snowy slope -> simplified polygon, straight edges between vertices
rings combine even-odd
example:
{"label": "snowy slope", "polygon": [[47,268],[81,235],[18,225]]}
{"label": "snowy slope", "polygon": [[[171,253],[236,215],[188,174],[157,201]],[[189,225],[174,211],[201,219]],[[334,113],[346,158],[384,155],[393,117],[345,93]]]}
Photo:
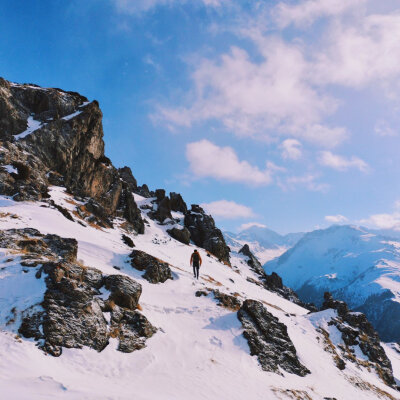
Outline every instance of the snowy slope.
{"label": "snowy slope", "polygon": [[252,252],[259,260],[263,264],[277,257],[278,257],[298,242],[303,237],[304,233],[293,233],[285,235],[281,235],[267,228],[258,226],[252,226],[238,233],[224,232],[224,236],[227,243],[233,251],[238,252],[243,245],[248,244]]}
{"label": "snowy slope", "polygon": [[[327,229],[315,231],[307,234],[291,249],[275,260],[266,263],[264,267],[267,272],[275,271],[283,278],[284,284],[295,289],[302,299],[320,304],[323,299],[323,291],[333,292],[335,296],[345,301],[353,308],[362,310],[374,324],[383,337],[390,341],[398,338],[392,337],[393,325],[393,319],[397,320],[398,311],[393,309],[399,304],[400,296],[400,242],[359,227],[351,226],[333,226]],[[392,316],[385,311],[390,308]],[[373,308],[369,302],[374,302]]]}
{"label": "snowy slope", "polygon": [[[156,285],[150,284],[129,264],[128,255],[131,251],[121,240],[123,231],[122,221],[116,221],[114,229],[101,229],[67,220],[62,214],[45,203],[35,202],[18,203],[0,196],[0,229],[32,227],[44,232],[78,239],[78,259],[87,266],[95,267],[107,274],[115,273],[113,266],[120,267],[119,273],[134,277],[143,287],[140,304],[144,314],[160,330],[148,341],[145,349],[128,354],[115,351],[117,343],[113,342],[100,353],[90,349],[64,349],[62,356],[57,358],[46,355],[36,347],[33,341],[19,338],[16,334],[18,323],[9,319],[12,307],[16,307],[15,314],[30,305],[38,302],[45,289],[42,281],[34,278],[31,272],[21,274],[20,256],[0,248],[0,386],[2,398],[13,399],[159,399],[322,399],[326,398],[347,399],[400,399],[398,393],[384,384],[375,373],[349,363],[344,371],[337,370],[331,355],[324,348],[318,327],[327,321],[324,313],[308,315],[306,310],[246,280],[253,275],[242,258],[233,256],[232,267],[218,262],[214,257],[208,257],[203,249],[198,248],[204,261],[199,282],[193,280],[188,261],[194,246],[186,246],[170,238],[165,232],[168,226],[162,226],[147,218],[148,224],[144,235],[132,236],[137,249],[143,250],[171,264],[175,280]],[[281,371],[284,376],[262,371],[256,358],[251,356],[235,312],[219,307],[211,297],[195,297],[195,291],[207,286],[227,293],[236,292],[244,298],[251,298],[263,301],[269,311],[288,327],[288,333],[296,348],[300,361],[312,372],[304,378]],[[51,187],[50,195],[56,203],[72,211],[75,207],[73,198],[60,187]],[[140,207],[150,201],[136,195],[135,199]]]}

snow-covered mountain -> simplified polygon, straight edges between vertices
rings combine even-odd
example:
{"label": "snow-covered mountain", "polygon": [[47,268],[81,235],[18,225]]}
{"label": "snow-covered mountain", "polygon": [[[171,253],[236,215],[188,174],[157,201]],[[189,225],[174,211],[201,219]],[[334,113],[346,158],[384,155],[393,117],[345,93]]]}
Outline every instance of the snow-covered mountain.
{"label": "snow-covered mountain", "polygon": [[317,230],[307,234],[292,248],[275,260],[266,263],[264,267],[267,272],[275,271],[282,277],[285,284],[297,291],[302,300],[320,304],[324,291],[331,291],[335,297],[345,300],[354,309],[364,312],[384,339],[390,341],[400,341],[400,240],[381,235],[376,231],[372,232],[365,228],[353,226],[333,226],[324,230]]}
{"label": "snow-covered mountain", "polygon": [[[189,209],[180,195],[138,185],[129,168],[116,169],[105,155],[99,106],[76,93],[11,83],[0,79],[0,386],[2,398],[15,400],[36,399],[226,399],[400,399],[396,384],[400,376],[400,357],[397,345],[381,344],[378,336],[363,314],[351,312],[344,304],[326,295],[321,311],[311,313],[298,302],[293,292],[283,286],[278,275],[265,275],[250,252],[238,254],[229,252],[221,233],[211,217],[195,204]],[[199,280],[194,280],[189,260],[195,248],[203,259]]]}
{"label": "snow-covered mountain", "polygon": [[254,225],[238,233],[224,232],[224,236],[227,243],[233,251],[238,252],[243,245],[248,244],[251,250],[263,264],[279,256],[289,249],[303,237],[305,233],[291,233],[286,235],[282,235],[265,227]]}

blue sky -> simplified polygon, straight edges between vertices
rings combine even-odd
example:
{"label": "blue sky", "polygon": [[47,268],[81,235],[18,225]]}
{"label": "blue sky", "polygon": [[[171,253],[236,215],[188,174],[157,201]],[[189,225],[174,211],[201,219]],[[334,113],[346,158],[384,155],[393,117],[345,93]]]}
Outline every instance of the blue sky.
{"label": "blue sky", "polygon": [[146,183],[151,187],[181,192],[187,202],[204,204],[223,229],[236,230],[243,224],[258,223],[283,233],[324,227],[334,223],[358,223],[376,228],[400,228],[400,62],[400,7],[397,1],[342,0],[262,1],[200,0],[44,0],[40,1],[0,0],[0,76],[15,82],[29,82],[76,91],[99,101],[103,112],[106,152],[116,166],[130,166],[139,183]]}

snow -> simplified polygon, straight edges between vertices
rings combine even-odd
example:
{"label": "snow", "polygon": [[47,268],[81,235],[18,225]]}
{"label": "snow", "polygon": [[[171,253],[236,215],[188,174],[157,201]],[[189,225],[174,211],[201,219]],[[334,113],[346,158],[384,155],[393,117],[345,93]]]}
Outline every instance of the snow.
{"label": "snow", "polygon": [[40,121],[35,120],[32,116],[29,116],[27,120],[28,127],[27,128],[25,131],[14,136],[16,140],[22,139],[31,134],[42,127],[42,122]]}
{"label": "snow", "polygon": [[82,113],[82,110],[79,110],[75,112],[61,118],[62,119],[67,121],[73,118]]}
{"label": "snow", "polygon": [[388,289],[394,294],[397,301],[399,301],[400,283],[400,242],[388,241],[385,237],[369,232],[364,228],[349,226],[334,226],[324,230],[318,230],[307,234],[292,248],[278,258],[266,263],[264,267],[266,271],[276,271],[282,278],[284,284],[297,291],[307,284],[322,292],[327,289],[332,292],[341,289],[341,295],[349,304],[353,308],[362,305],[368,297],[374,294],[379,294]]}
{"label": "snow", "polygon": [[[123,232],[120,220],[116,219],[114,229],[96,229],[90,226],[84,227],[76,221],[69,221],[57,210],[39,202],[17,202],[0,195],[1,212],[19,215],[19,219],[7,218],[1,220],[1,229],[32,227],[44,234],[51,233],[78,239],[78,257],[85,265],[98,268],[105,274],[121,273],[136,279],[144,288],[139,302],[143,313],[159,330],[147,343],[146,349],[127,354],[116,351],[117,343],[115,339],[100,353],[88,348],[78,349],[64,349],[61,358],[47,356],[35,346],[33,341],[15,337],[16,324],[6,325],[10,310],[15,304],[18,310],[39,303],[45,289],[43,279],[34,279],[34,269],[24,275],[18,254],[10,262],[6,250],[0,250],[0,311],[0,385],[2,397],[16,399],[133,399],[143,400],[152,399],[227,399],[234,400],[283,399],[287,390],[303,391],[313,399],[321,400],[325,397],[367,399],[377,399],[375,392],[361,390],[349,381],[353,377],[370,383],[398,398],[398,393],[384,385],[375,374],[348,364],[344,372],[337,369],[330,355],[324,349],[315,326],[335,315],[333,310],[307,315],[308,311],[246,280],[253,273],[240,256],[233,255],[232,268],[207,255],[203,249],[198,248],[203,260],[199,282],[193,279],[189,260],[195,246],[187,246],[170,238],[166,231],[172,225],[160,225],[148,218],[145,234],[132,237],[137,248],[170,263],[175,278],[162,284],[152,285],[142,278],[142,273],[130,267],[128,256],[131,250],[120,240]],[[225,293],[237,292],[243,297],[263,301],[269,311],[288,327],[288,333],[294,344],[301,362],[311,370],[312,374],[302,377],[283,372],[283,376],[262,371],[255,357],[250,356],[248,345],[242,334],[242,328],[235,313],[218,306],[212,296],[196,298],[195,291],[206,288],[216,288]],[[51,187],[50,196],[58,204],[72,211],[78,203],[60,187]],[[139,207],[150,204],[151,200],[135,195]],[[119,266],[117,273],[113,266]],[[104,290],[101,296],[108,296]]]}
{"label": "snow", "polygon": [[9,174],[13,173],[17,174],[18,172],[18,170],[14,167],[11,165],[4,165],[3,167]]}

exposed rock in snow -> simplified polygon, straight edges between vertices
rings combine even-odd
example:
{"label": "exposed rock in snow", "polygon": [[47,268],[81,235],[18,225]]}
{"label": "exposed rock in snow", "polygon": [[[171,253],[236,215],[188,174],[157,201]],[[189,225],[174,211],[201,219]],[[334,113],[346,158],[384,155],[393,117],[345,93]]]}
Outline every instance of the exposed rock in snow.
{"label": "exposed rock in snow", "polygon": [[169,279],[173,279],[171,270],[168,264],[142,251],[138,250],[133,250],[130,255],[132,268],[133,267],[141,271],[145,271],[143,277],[151,283],[163,283]]}
{"label": "exposed rock in snow", "polygon": [[230,249],[226,244],[222,233],[215,225],[213,218],[209,215],[207,215],[201,207],[197,205],[192,205],[190,210],[185,214],[184,225],[190,232],[192,241],[198,246],[203,247],[218,258],[219,260],[229,262],[229,255]]}
{"label": "exposed rock in snow", "polygon": [[244,329],[244,335],[248,342],[250,349],[252,355],[256,355],[263,370],[279,373],[281,368],[290,373],[296,374],[303,377],[311,372],[299,362],[293,343],[288,335],[287,327],[271,314],[267,310],[262,303],[254,300],[245,300],[242,306],[238,312],[238,317],[242,324]]}
{"label": "exposed rock in snow", "polygon": [[179,229],[175,227],[171,229],[169,229],[167,230],[168,234],[173,238],[184,244],[185,244],[189,245],[191,236],[189,230],[185,227],[182,228],[184,229]]}

